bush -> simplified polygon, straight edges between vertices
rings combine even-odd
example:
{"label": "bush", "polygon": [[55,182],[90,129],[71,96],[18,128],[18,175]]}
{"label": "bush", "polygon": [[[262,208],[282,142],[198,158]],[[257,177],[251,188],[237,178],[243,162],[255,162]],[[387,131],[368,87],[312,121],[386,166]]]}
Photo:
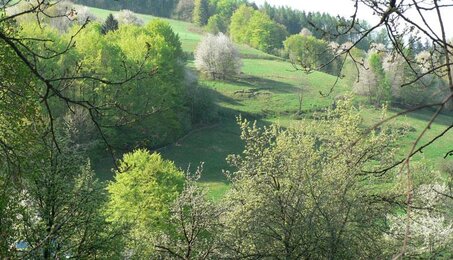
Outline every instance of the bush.
{"label": "bush", "polygon": [[[71,2],[67,1],[59,1],[58,3],[49,5],[45,5],[41,6],[42,10],[46,15],[39,16],[40,23],[44,23],[49,25],[57,30],[62,33],[67,31],[71,26],[76,17],[76,12],[75,8]],[[20,23],[29,22],[34,23],[37,18],[35,12],[31,12],[32,9],[37,7],[37,1],[18,1],[18,2],[5,10],[8,15],[14,15],[20,13],[25,13],[24,15],[20,15],[14,19]]]}
{"label": "bush", "polygon": [[97,19],[97,17],[89,11],[88,7],[84,6],[79,6],[81,7],[76,7],[76,20],[80,25],[84,24],[87,20],[92,21],[98,20]]}
{"label": "bush", "polygon": [[179,0],[178,4],[177,4],[173,14],[174,17],[180,20],[189,21],[193,20],[192,19],[193,14],[192,13],[195,5],[194,4],[194,0]]}
{"label": "bush", "polygon": [[118,22],[120,24],[130,24],[134,25],[141,26],[144,24],[144,21],[140,18],[133,12],[129,10],[121,10],[121,11],[114,15],[115,18]]}
{"label": "bush", "polygon": [[360,74],[361,73],[359,81],[354,85],[354,90],[357,94],[369,97],[369,102],[378,107],[382,104],[391,100],[391,86],[387,77],[385,73],[383,65],[382,56],[379,52],[373,50],[369,52],[366,62],[366,68],[361,68]]}
{"label": "bush", "polygon": [[409,66],[401,55],[388,55],[384,61],[384,68],[389,82],[391,86],[393,102],[399,105],[406,106],[416,106],[426,104],[441,102],[449,91],[443,79],[437,75],[426,75],[418,81],[408,85],[404,85],[405,83],[413,81],[417,76],[413,69],[419,74],[424,72],[432,66],[429,62],[436,62],[436,57],[426,56],[426,53],[422,53],[418,56],[414,58],[420,62],[417,65]]}
{"label": "bush", "polygon": [[239,74],[241,69],[242,63],[239,57],[239,52],[227,36],[221,33],[217,35],[209,35],[203,39],[197,47],[195,53],[195,65],[197,69],[212,79],[224,79],[232,77]]}
{"label": "bush", "polygon": [[191,71],[186,71],[185,81],[187,84],[187,101],[191,116],[191,120],[192,124],[206,124],[214,122],[218,119],[218,110],[216,105],[214,102],[214,94],[213,90],[198,84],[196,76]]}
{"label": "bush", "polygon": [[221,17],[221,16],[217,14],[210,17],[206,26],[206,31],[213,34],[224,33],[227,31],[227,26],[224,18]]}
{"label": "bush", "polygon": [[285,40],[284,45],[285,49],[289,56],[292,62],[299,66],[306,71],[317,70],[321,68],[322,71],[329,72],[333,72],[332,63],[328,64],[332,59],[334,57],[328,43],[323,40],[318,39],[313,36],[305,36],[301,34],[297,35],[293,35],[289,37]]}
{"label": "bush", "polygon": [[287,36],[287,32],[284,26],[275,22],[267,15],[250,7],[244,5],[237,9],[231,18],[230,29],[230,35],[235,42],[248,44],[253,47],[269,53],[275,51],[283,46],[282,42]]}
{"label": "bush", "polygon": [[[247,121],[239,121],[241,126],[241,138],[246,145],[242,154],[229,156],[228,160],[237,171],[229,174],[232,188],[226,194],[225,199],[227,211],[223,217],[225,229],[221,241],[226,247],[225,258],[237,259],[244,255],[280,256],[284,259],[343,259],[378,258],[383,256],[382,251],[386,245],[381,232],[386,215],[395,209],[386,202],[378,200],[374,197],[389,196],[391,185],[385,190],[370,189],[391,180],[393,173],[386,175],[387,180],[374,178],[370,175],[364,176],[362,171],[382,166],[393,157],[393,141],[397,134],[386,129],[372,136],[363,137],[362,120],[353,107],[350,99],[337,101],[337,109],[329,109],[323,118],[285,129],[275,126],[261,128]],[[353,149],[343,150],[354,140],[361,140]]]}

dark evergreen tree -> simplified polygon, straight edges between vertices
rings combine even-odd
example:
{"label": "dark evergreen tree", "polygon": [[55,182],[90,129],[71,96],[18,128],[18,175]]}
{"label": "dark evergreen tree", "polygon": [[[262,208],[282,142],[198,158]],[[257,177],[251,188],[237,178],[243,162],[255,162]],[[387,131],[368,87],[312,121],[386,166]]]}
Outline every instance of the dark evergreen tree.
{"label": "dark evergreen tree", "polygon": [[202,26],[207,24],[209,17],[209,6],[207,0],[195,0],[194,3],[193,18],[193,22],[198,25]]}
{"label": "dark evergreen tree", "polygon": [[[314,37],[324,40],[328,42],[335,41],[340,44],[350,41],[353,42],[357,41],[360,34],[358,32],[370,27],[365,21],[357,20],[352,29],[348,33],[344,33],[351,24],[351,20],[343,17],[336,17],[326,13],[314,12],[307,12],[293,9],[289,7],[276,7],[269,4],[265,3],[261,9],[263,11],[274,21],[285,26],[289,34],[298,34],[302,28],[307,28],[312,32]],[[357,47],[364,50],[368,50],[370,45],[370,40],[366,38],[361,40],[357,45]]]}
{"label": "dark evergreen tree", "polygon": [[75,3],[104,9],[115,10],[127,9],[139,13],[144,13],[162,17],[170,17],[179,0],[130,0],[124,1],[102,0],[74,0]]}
{"label": "dark evergreen tree", "polygon": [[106,34],[110,31],[114,31],[118,29],[118,21],[114,18],[112,14],[109,14],[107,18],[103,24],[101,28],[101,33],[105,35]]}

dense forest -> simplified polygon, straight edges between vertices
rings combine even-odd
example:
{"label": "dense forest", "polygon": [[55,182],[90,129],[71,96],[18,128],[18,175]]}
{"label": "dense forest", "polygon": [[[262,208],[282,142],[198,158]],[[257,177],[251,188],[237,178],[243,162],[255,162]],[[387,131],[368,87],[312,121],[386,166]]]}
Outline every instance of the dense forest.
{"label": "dense forest", "polygon": [[[381,19],[377,25],[351,17],[343,18],[320,12],[309,12],[266,4],[259,6],[248,0],[94,1],[2,0],[0,8],[0,259],[410,259],[449,259],[453,257],[453,132],[453,78],[451,29],[441,14],[451,6],[436,0],[410,4],[400,1],[361,1]],[[409,7],[416,8],[422,18],[430,10],[438,10],[438,21],[425,20],[422,25],[407,12]],[[440,23],[440,32],[425,29],[432,23]]]}

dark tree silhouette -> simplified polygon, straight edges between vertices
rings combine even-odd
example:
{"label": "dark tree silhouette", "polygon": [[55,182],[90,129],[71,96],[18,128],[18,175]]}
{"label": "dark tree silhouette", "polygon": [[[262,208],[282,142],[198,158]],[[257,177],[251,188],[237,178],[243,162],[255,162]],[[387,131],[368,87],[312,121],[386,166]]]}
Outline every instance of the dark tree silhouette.
{"label": "dark tree silhouette", "polygon": [[114,18],[112,14],[110,13],[103,24],[101,30],[102,34],[106,34],[111,31],[114,31],[118,29],[118,21]]}

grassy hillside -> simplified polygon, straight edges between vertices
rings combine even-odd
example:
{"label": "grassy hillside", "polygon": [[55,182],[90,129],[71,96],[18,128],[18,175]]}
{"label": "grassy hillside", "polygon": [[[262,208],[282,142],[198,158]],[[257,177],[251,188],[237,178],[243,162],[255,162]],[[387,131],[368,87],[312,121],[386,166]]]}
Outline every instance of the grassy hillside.
{"label": "grassy hillside", "polygon": [[[341,79],[331,95],[327,97],[320,96],[320,92],[328,92],[336,78],[325,73],[315,72],[308,75],[294,69],[290,64],[275,57],[246,46],[238,46],[243,58],[243,74],[236,80],[224,82],[220,81],[200,80],[202,84],[209,88],[215,93],[216,101],[223,117],[217,124],[192,131],[176,143],[160,150],[164,157],[173,160],[183,169],[196,168],[201,162],[205,162],[203,182],[210,187],[212,196],[217,199],[226,191],[228,183],[221,170],[230,170],[225,160],[228,154],[241,152],[242,143],[239,137],[239,130],[235,122],[235,116],[240,115],[258,120],[262,124],[277,122],[284,126],[296,126],[300,118],[309,115],[314,111],[330,106],[336,97],[348,93],[351,88]],[[426,110],[412,113],[404,117],[400,117],[392,123],[396,126],[409,126],[411,130],[410,134],[401,141],[401,157],[409,151],[411,145],[426,125],[433,112]],[[202,37],[202,30],[194,25],[186,22],[164,19],[169,22],[180,37],[184,51],[191,53]],[[441,141],[427,148],[417,159],[423,158],[431,165],[436,166],[446,152],[452,148],[453,140],[453,131],[443,137]],[[443,131],[445,127],[453,123],[453,114],[442,114],[431,127],[422,143]],[[361,111],[366,125],[371,125],[379,121],[381,112],[373,107],[360,104],[361,98],[357,98],[357,104],[361,106]],[[111,11],[92,8],[93,13],[100,18],[105,18]],[[105,178],[111,177],[111,173],[106,173],[106,169],[110,167],[106,161],[102,166],[98,168],[99,174],[104,174]],[[145,22],[156,18],[151,16],[139,15]],[[302,97],[302,113],[296,115],[299,109],[299,96]],[[388,116],[401,112],[397,109],[390,109]],[[192,60],[188,66],[193,68]]]}

